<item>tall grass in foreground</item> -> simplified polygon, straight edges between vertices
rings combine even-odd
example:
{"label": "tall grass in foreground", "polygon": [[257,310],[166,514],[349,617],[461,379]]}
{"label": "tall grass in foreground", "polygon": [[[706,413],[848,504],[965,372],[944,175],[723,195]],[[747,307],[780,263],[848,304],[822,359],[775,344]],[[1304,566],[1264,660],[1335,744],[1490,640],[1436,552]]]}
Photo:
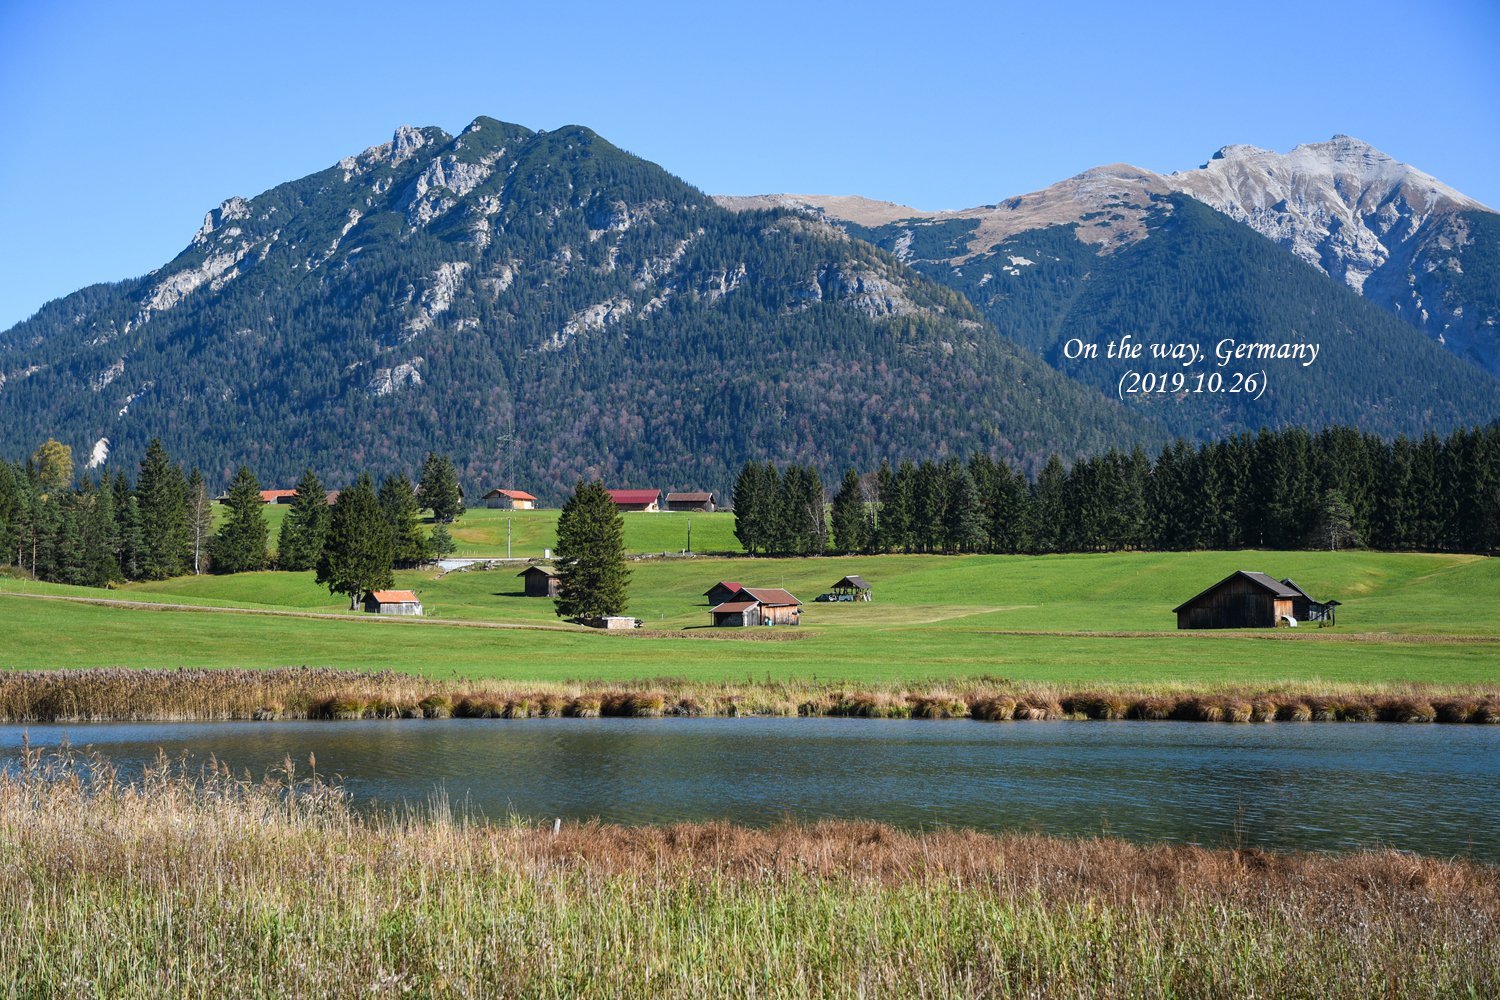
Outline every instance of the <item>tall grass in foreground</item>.
{"label": "tall grass in foreground", "polygon": [[304,667],[266,670],[100,668],[48,671],[0,671],[0,722],[318,718],[508,718],[626,716],[831,716],[1018,721],[1070,718],[1171,720],[1211,722],[1379,721],[1500,724],[1500,690],[1453,685],[1290,686],[1271,691],[1229,686],[1207,690],[1158,685],[1082,691],[988,677],[883,686],[800,680],[703,683],[674,678],[544,685],[518,681],[427,678],[393,671],[361,672]]}
{"label": "tall grass in foreground", "polygon": [[360,819],[340,791],[293,767],[256,784],[211,765],[192,772],[160,760],[138,783],[123,784],[104,761],[30,750],[0,777],[0,995],[11,997],[193,996],[668,997],[1456,997],[1500,994],[1500,872],[1482,865],[1380,851],[1333,857],[948,832],[913,836],[871,824],[829,823],[756,831],[710,823],[659,828],[487,826],[448,821],[446,811]]}

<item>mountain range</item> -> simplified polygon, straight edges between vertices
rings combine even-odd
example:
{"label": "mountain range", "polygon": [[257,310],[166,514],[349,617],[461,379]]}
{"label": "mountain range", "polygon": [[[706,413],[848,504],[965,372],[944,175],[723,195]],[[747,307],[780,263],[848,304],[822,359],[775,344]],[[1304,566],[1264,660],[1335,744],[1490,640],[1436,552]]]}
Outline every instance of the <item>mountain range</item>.
{"label": "mountain range", "polygon": [[[267,485],[289,485],[306,465],[336,487],[360,472],[416,471],[429,449],[453,456],[469,489],[514,485],[556,502],[581,475],[619,486],[726,489],[746,459],[807,462],[831,472],[905,458],[983,452],[1034,471],[1054,452],[1066,456],[1274,426],[1346,423],[1384,434],[1441,430],[1500,417],[1500,381],[1483,369],[1494,342],[1494,214],[1408,169],[1385,168],[1384,194],[1355,198],[1343,180],[1313,183],[1297,162],[1250,184],[1260,152],[1232,146],[1203,169],[1164,178],[1131,168],[1101,168],[1039,193],[960,213],[926,213],[854,198],[714,198],[578,125],[544,133],[482,117],[454,137],[436,128],[399,127],[390,140],[252,198],[227,198],[175,259],[143,277],[80,289],[0,335],[0,456],[16,460],[53,436],[97,466],[134,466],[152,437],[217,483],[248,463]],[[1117,399],[1117,363],[1067,358],[1069,340],[1102,345],[1127,333],[1145,339],[1318,341],[1324,353],[1312,367],[1272,367],[1261,399],[1167,395]],[[1349,195],[1341,222],[1318,204]],[[1398,269],[1422,274],[1398,296]]]}

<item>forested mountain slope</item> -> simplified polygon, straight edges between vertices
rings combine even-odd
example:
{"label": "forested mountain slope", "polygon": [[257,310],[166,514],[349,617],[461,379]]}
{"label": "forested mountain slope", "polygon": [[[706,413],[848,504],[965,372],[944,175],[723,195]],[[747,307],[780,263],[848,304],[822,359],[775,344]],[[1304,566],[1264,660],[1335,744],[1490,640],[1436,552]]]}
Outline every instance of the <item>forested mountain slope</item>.
{"label": "forested mountain slope", "polygon": [[0,454],[16,460],[50,436],[111,465],[133,466],[152,437],[220,484],[247,462],[266,485],[287,486],[310,464],[330,486],[346,485],[358,471],[414,473],[429,449],[452,454],[470,490],[508,482],[557,501],[578,476],[603,476],[610,485],[724,489],[747,458],[811,462],[826,469],[912,455],[983,452],[1034,468],[1053,450],[1068,455],[1166,438],[1162,426],[1059,374],[1002,335],[966,299],[831,225],[785,210],[732,213],[677,178],[577,126],[544,134],[481,117],[455,138],[437,129],[398,128],[392,141],[253,198],[224,201],[178,258],[143,278],[82,289],[0,335]]}
{"label": "forested mountain slope", "polygon": [[[1100,207],[1069,222],[1055,199],[1033,207],[1038,222],[1055,216],[1053,224],[1005,235],[982,253],[972,250],[981,219],[898,221],[871,228],[845,221],[847,231],[900,254],[914,267],[964,294],[1007,335],[1082,382],[1114,395],[1125,371],[1185,376],[1185,391],[1136,395],[1131,405],[1164,421],[1174,434],[1201,439],[1267,426],[1318,428],[1335,422],[1390,436],[1488,423],[1500,415],[1500,381],[1429,340],[1396,317],[1248,227],[1181,193],[1126,188],[1142,182],[1122,170],[1110,172]],[[1153,363],[1149,355],[1125,361],[1107,358],[1108,344],[1129,334],[1133,343],[1196,344],[1207,357],[1193,365]],[[1228,339],[1230,349],[1246,343],[1319,344],[1318,360],[1286,359],[1251,364],[1241,357],[1221,366],[1214,349]],[[1257,398],[1229,392],[1210,393],[1206,382],[1216,372],[1227,386],[1235,373],[1263,373],[1270,386]],[[1097,359],[1068,359],[1063,348],[1071,340],[1098,346]]]}

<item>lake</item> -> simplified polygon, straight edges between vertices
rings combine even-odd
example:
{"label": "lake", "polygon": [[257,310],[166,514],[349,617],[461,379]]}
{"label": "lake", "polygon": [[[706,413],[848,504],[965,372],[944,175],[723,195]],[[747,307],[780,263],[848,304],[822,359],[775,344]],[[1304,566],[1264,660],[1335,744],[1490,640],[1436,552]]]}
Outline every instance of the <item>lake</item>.
{"label": "lake", "polygon": [[1337,851],[1375,845],[1500,863],[1500,727],[1334,723],[1240,725],[1123,721],[993,723],[810,718],[668,719],[309,721],[0,726],[0,757],[13,767],[26,729],[33,745],[56,746],[63,740],[102,752],[133,774],[158,751],[199,761],[211,754],[259,777],[291,755],[302,769],[313,752],[320,775],[338,774],[364,808],[428,802],[439,788],[454,806],[495,821],[511,816],[637,824],[716,819],[763,827],[787,819],[869,819],[909,829],[951,827],[1083,836],[1103,833],[1135,840]]}

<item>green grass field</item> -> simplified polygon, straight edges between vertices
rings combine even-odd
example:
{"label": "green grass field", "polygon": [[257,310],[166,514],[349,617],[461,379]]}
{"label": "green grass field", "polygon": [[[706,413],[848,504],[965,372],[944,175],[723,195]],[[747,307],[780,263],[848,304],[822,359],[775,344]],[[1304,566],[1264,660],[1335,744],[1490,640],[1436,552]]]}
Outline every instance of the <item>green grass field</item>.
{"label": "green grass field", "polygon": [[[510,553],[517,558],[542,558],[545,549],[555,548],[558,510],[513,511],[469,508],[449,529],[457,546],[456,557],[504,557],[507,553],[507,528],[510,534]],[[688,530],[691,523],[693,551],[711,553],[738,553],[744,551],[734,535],[733,513],[633,512],[624,514],[627,553],[679,552],[688,547]],[[281,524],[290,508],[286,505],[269,505],[264,508],[270,531],[270,547],[275,548]],[[223,506],[214,505],[215,525],[221,525],[227,515]],[[429,517],[423,520],[423,531],[430,533],[433,526]]]}
{"label": "green grass field", "polygon": [[[628,609],[652,629],[699,637],[709,633],[705,589],[722,578],[754,586],[785,586],[808,603],[795,642],[710,641],[590,632],[481,629],[376,619],[352,621],[210,612],[165,612],[0,596],[0,666],[25,669],[94,666],[340,666],[542,681],[678,676],[702,681],[799,677],[887,683],[983,676],[1071,685],[1492,684],[1500,680],[1500,561],[1466,556],[1348,552],[1206,552],[1046,556],[896,556],[802,559],[705,558],[635,562]],[[1242,632],[1176,633],[1171,608],[1237,568],[1291,577],[1317,597],[1343,600],[1337,628]],[[345,612],[348,606],[315,584],[312,574],[271,573],[194,577],[100,591],[3,579],[0,590],[282,611]],[[397,586],[417,590],[431,618],[557,626],[551,601],[522,597],[516,566],[501,571],[397,572]],[[868,604],[820,604],[811,600],[845,573],[858,573],[873,582],[875,601]],[[1086,633],[1171,633],[1139,636]]]}

